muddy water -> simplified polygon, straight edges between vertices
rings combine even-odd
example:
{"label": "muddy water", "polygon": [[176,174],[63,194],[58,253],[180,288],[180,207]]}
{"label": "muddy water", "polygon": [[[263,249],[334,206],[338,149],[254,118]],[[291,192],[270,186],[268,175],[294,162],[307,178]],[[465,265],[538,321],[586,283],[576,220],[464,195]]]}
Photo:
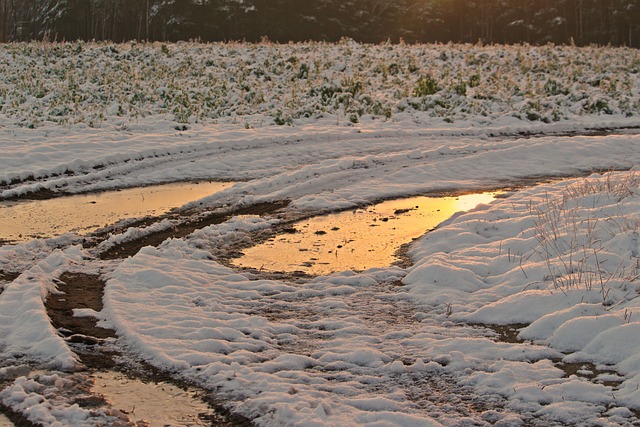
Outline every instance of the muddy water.
{"label": "muddy water", "polygon": [[299,271],[314,275],[320,275],[338,271],[351,270],[359,271],[375,267],[385,267],[396,261],[396,254],[401,246],[424,234],[457,212],[469,210],[482,203],[489,203],[495,198],[495,192],[454,197],[417,197],[385,202],[366,208],[313,218],[293,225],[293,229],[266,242],[243,251],[244,255],[233,261],[236,266],[267,270],[288,272]]}
{"label": "muddy water", "polygon": [[92,391],[97,394],[103,395],[113,408],[124,412],[133,423],[144,421],[149,424],[140,423],[140,425],[161,426],[211,426],[211,421],[206,417],[211,417],[212,411],[204,402],[196,397],[194,390],[184,390],[167,383],[147,383],[137,379],[133,379],[116,372],[101,372],[94,375],[95,382]]}
{"label": "muddy water", "polygon": [[0,240],[19,242],[31,240],[35,238],[49,238],[69,232],[84,234],[126,218],[136,218],[150,215],[155,216],[163,214],[171,209],[230,187],[234,183],[208,182],[200,183],[177,183],[105,192],[95,194],[68,196],[45,200],[0,202]]}

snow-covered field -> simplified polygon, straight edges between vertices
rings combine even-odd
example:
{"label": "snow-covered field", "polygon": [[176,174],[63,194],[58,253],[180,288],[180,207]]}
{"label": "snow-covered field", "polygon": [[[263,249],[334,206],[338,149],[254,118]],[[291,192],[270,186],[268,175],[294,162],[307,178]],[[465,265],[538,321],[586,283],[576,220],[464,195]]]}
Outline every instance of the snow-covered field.
{"label": "snow-covered field", "polygon": [[[184,208],[226,211],[262,202],[291,201],[277,216],[239,216],[119,260],[100,261],[99,252],[136,236],[179,225],[167,220],[143,229],[130,229],[88,249],[76,235],[0,247],[0,403],[38,423],[68,425],[114,424],[114,413],[80,407],[65,392],[77,379],[78,357],[50,323],[43,303],[65,271],[102,274],[106,281],[103,311],[80,310],[76,316],[94,316],[118,333],[113,345],[130,358],[138,358],[216,393],[228,407],[262,425],[355,425],[378,426],[468,425],[628,425],[637,423],[640,409],[640,282],[640,131],[640,52],[631,49],[515,46],[366,46],[347,41],[339,44],[262,45],[163,45],[21,44],[0,46],[0,60],[6,72],[0,78],[0,197],[6,198],[46,191],[81,192],[190,179],[222,179],[242,182]],[[264,277],[257,272],[231,270],[220,258],[226,252],[291,219],[370,204],[381,200],[420,194],[512,188],[560,177],[547,183],[511,191],[502,199],[456,216],[411,245],[412,267],[385,266],[361,272],[346,271],[296,282]],[[517,339],[502,339],[506,325],[518,325]],[[49,373],[26,377],[26,364]]]}

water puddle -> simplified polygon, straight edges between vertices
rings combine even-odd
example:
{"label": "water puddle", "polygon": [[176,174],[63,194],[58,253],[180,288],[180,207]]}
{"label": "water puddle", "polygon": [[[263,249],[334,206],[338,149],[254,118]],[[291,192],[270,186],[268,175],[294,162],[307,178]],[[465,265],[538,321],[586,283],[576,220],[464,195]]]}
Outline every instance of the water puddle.
{"label": "water puddle", "polygon": [[479,204],[491,202],[495,197],[496,193],[483,193],[454,197],[417,197],[388,201],[366,208],[313,218],[294,224],[288,233],[284,233],[262,244],[243,250],[244,255],[233,261],[234,265],[262,270],[290,272],[299,271],[314,275],[322,275],[337,271],[352,270],[359,271],[375,267],[385,267],[396,261],[396,254],[401,246],[424,234],[457,212],[472,209]]}
{"label": "water puddle", "polygon": [[93,377],[95,381],[92,392],[103,396],[111,404],[113,409],[121,410],[136,425],[156,427],[171,426],[211,426],[214,415],[212,410],[207,404],[197,397],[197,391],[189,389],[185,390],[170,384],[161,382],[146,383],[138,379],[133,379],[116,372],[98,372]]}
{"label": "water puddle", "polygon": [[59,197],[54,199],[27,201],[10,201],[0,202],[0,241],[23,242],[38,238],[49,238],[69,232],[84,234],[126,218],[135,218],[161,215],[176,207],[182,206],[186,203],[215,193],[233,185],[228,182],[213,182],[187,183],[183,182],[138,188],[109,191],[100,193]]}

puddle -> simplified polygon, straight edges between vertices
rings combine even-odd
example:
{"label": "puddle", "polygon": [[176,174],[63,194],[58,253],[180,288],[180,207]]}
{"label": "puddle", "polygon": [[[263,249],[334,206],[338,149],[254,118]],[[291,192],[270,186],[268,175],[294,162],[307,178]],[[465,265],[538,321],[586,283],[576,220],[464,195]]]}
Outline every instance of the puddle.
{"label": "puddle", "polygon": [[313,218],[294,224],[289,233],[281,234],[262,244],[243,250],[244,255],[234,260],[233,264],[239,267],[289,272],[300,271],[313,275],[322,275],[337,271],[352,270],[359,271],[375,267],[385,267],[397,260],[396,255],[401,246],[424,234],[457,212],[469,210],[482,203],[488,203],[495,199],[496,193],[484,193],[453,197],[417,197],[388,201],[366,208]]}
{"label": "puddle", "polygon": [[176,207],[180,207],[186,203],[215,193],[233,185],[229,182],[214,182],[186,183],[185,182],[111,191],[93,194],[67,196],[44,200],[26,201],[10,201],[0,202],[0,240],[16,242],[23,242],[38,238],[49,238],[69,232],[84,234],[126,218],[136,218],[150,215],[155,216],[161,215]]}
{"label": "puddle", "polygon": [[91,392],[102,395],[114,408],[126,414],[131,421],[139,425],[158,426],[211,426],[211,420],[214,416],[213,412],[206,403],[198,399],[196,390],[185,390],[167,383],[147,383],[137,379],[133,379],[116,372],[100,372],[93,375],[95,382]]}

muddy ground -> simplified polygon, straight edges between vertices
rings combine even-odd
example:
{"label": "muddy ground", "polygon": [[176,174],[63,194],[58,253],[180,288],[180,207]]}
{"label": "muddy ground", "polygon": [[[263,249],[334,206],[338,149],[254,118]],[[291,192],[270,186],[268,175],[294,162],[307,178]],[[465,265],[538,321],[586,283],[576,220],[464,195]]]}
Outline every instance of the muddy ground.
{"label": "muddy ground", "polygon": [[[98,311],[102,310],[102,301],[105,282],[99,274],[89,274],[77,272],[66,272],[59,279],[58,288],[61,293],[51,294],[47,299],[45,305],[52,323],[78,356],[86,372],[116,370],[132,377],[154,382],[167,382],[182,387],[190,386],[151,366],[122,354],[114,344],[116,337],[115,331],[98,326],[96,319],[88,317],[73,317],[73,308],[88,308]],[[168,238],[182,238],[201,228],[223,222],[234,216],[243,215],[276,216],[283,218],[289,202],[284,200],[271,203],[261,203],[233,210],[204,213],[195,211],[187,212],[173,211],[159,218],[146,218],[125,227],[147,226],[165,219],[174,220],[176,225],[169,229],[147,235],[141,238],[123,243],[96,255],[101,260],[116,260],[135,255],[142,247],[158,245]],[[250,420],[229,412],[213,394],[203,390],[201,394],[212,410],[208,420],[212,426],[248,426],[252,424]],[[496,340],[516,343],[518,330],[527,325],[515,325],[496,327],[489,325],[478,325],[478,327],[494,329]],[[123,232],[116,225],[94,232],[85,239],[85,247],[94,249],[112,233]],[[311,277],[301,272],[254,272],[267,278],[294,281],[306,280]],[[13,412],[6,407],[0,406],[0,412],[5,413],[16,425],[32,426],[22,415]],[[510,190],[561,177],[532,177],[517,184],[509,183]],[[78,401],[79,405],[89,407],[105,405],[98,395],[93,398],[84,397]],[[408,243],[398,250],[399,266],[408,267],[411,262],[407,254]],[[293,215],[271,232],[285,232],[292,222],[304,219],[302,215]],[[2,282],[10,282],[19,276],[19,272],[0,271],[0,294],[2,290]],[[563,365],[568,376],[580,371],[590,371],[582,366],[571,366]],[[227,261],[223,255],[221,261],[226,262],[243,248],[234,248],[227,256]],[[265,240],[270,236],[262,236],[255,240]],[[52,197],[49,193],[37,196]],[[7,243],[0,240],[0,246]]]}
{"label": "muddy ground", "polygon": [[[118,371],[132,378],[137,378],[146,382],[169,383],[185,389],[194,385],[178,381],[166,373],[138,360],[128,360],[126,355],[121,354],[113,343],[116,338],[115,331],[98,326],[95,317],[74,317],[73,309],[89,308],[99,312],[103,307],[102,301],[105,283],[100,274],[89,274],[78,272],[66,272],[61,275],[57,284],[59,292],[50,294],[45,302],[47,313],[53,325],[78,356],[85,372]],[[148,225],[166,218],[179,219],[179,225],[168,230],[155,233],[124,243],[97,255],[103,259],[123,259],[136,253],[144,246],[157,245],[168,238],[180,238],[209,225],[221,223],[236,215],[270,215],[287,206],[287,201],[258,204],[223,213],[202,214],[180,217],[173,212],[161,218],[145,219],[138,222],[135,226]],[[212,393],[202,390],[197,394],[209,405],[211,411],[202,417],[213,426],[249,426],[253,424],[244,417],[230,412]],[[0,412],[4,414],[17,426],[33,426],[24,416],[0,404]],[[75,401],[82,407],[97,407],[107,404],[101,396],[87,397],[84,393]],[[94,247],[107,236],[108,232],[96,232],[85,241],[85,246]],[[11,282],[19,276],[19,272],[0,271],[0,294],[2,290],[1,282]]]}

